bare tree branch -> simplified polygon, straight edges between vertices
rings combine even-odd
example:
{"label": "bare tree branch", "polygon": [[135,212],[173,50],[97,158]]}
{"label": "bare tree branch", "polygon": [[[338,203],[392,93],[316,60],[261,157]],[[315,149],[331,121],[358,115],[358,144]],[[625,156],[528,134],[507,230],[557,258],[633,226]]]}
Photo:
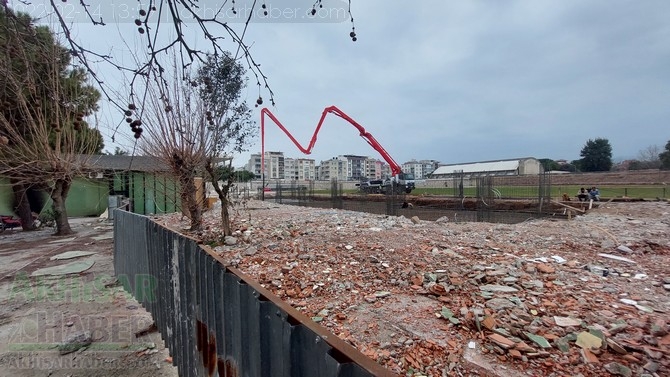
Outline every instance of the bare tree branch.
{"label": "bare tree branch", "polygon": [[[263,102],[263,92],[267,93],[271,104],[275,104],[275,95],[270,86],[268,79],[254,58],[245,39],[246,34],[256,12],[261,10],[267,17],[267,5],[265,0],[260,1],[252,0],[250,6],[244,8],[249,13],[241,27],[233,27],[224,17],[227,8],[237,15],[236,1],[232,0],[225,0],[210,17],[200,14],[204,0],[149,0],[145,8],[139,9],[135,23],[138,33],[146,38],[145,55],[133,66],[124,64],[115,56],[87,48],[73,36],[72,25],[68,24],[57,0],[48,0],[71,52],[88,71],[106,99],[122,112],[128,110],[125,102],[114,95],[113,89],[98,76],[92,59],[109,65],[122,72],[126,72],[134,76],[130,83],[131,87],[128,100],[139,108],[143,107],[144,101],[133,101],[137,91],[133,89],[140,79],[145,89],[151,82],[150,76],[163,74],[165,70],[161,61],[161,54],[176,49],[179,53],[182,66],[186,68],[195,61],[204,62],[204,57],[208,54],[218,55],[228,50],[235,50],[234,59],[243,59],[249,72],[253,75],[259,92],[257,102],[260,106]],[[185,17],[192,20],[209,44],[209,48],[205,50],[195,48],[185,37],[184,29]],[[95,26],[104,27],[108,24],[101,16],[95,17],[91,11],[91,4],[86,0],[80,0],[75,5],[80,7],[90,23]],[[347,11],[351,25],[350,36],[354,42],[357,38],[351,8],[351,0],[348,0]],[[307,15],[314,17],[327,1],[316,0]],[[175,33],[174,38],[166,43],[160,44],[161,37],[171,31]],[[225,40],[229,41],[230,46],[224,46]],[[168,27],[163,27],[166,21]],[[119,126],[114,131],[114,136]]]}

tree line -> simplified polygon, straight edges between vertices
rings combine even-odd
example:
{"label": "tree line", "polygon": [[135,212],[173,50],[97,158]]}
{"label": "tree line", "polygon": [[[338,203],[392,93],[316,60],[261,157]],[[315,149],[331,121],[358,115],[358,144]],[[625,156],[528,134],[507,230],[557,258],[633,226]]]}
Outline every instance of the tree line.
{"label": "tree line", "polygon": [[[589,172],[603,172],[612,170],[614,166],[612,158],[612,148],[608,139],[602,138],[595,138],[587,141],[580,152],[580,159],[575,160],[565,163],[560,163],[554,160],[546,158],[539,159],[545,171]],[[639,151],[637,159],[628,160],[624,170],[634,170],[653,169],[670,170],[670,139],[666,144],[664,150],[654,144]]]}
{"label": "tree line", "polygon": [[[72,52],[63,46],[48,27],[37,25],[28,15],[14,12],[9,8],[0,6],[0,153],[0,177],[8,178],[15,196],[15,211],[21,219],[24,230],[33,230],[33,212],[28,199],[29,191],[45,192],[51,199],[56,235],[65,235],[73,232],[69,224],[65,203],[74,179],[81,176],[91,169],[90,156],[102,153],[103,139],[97,128],[87,122],[86,118],[96,112],[101,95],[99,91],[87,83],[88,75],[85,69],[72,63]],[[183,65],[177,52],[172,54],[171,64],[163,64],[160,70],[149,70],[144,77],[144,87],[132,86],[118,101],[126,102],[123,118],[141,153],[159,158],[168,166],[179,185],[181,206],[191,221],[191,231],[201,230],[204,203],[197,200],[194,177],[201,176],[212,182],[221,202],[222,235],[232,234],[228,195],[233,182],[249,178],[247,174],[233,171],[229,155],[245,150],[255,131],[251,110],[241,96],[247,85],[246,70],[229,51],[209,55],[201,62]],[[142,103],[133,103],[136,88],[144,93]],[[122,156],[126,152],[117,147],[113,154]]]}

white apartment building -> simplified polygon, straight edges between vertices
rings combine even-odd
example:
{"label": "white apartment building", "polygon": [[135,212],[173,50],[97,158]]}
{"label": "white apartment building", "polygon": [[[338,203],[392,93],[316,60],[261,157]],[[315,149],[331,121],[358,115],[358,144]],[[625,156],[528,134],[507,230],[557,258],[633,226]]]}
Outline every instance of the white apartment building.
{"label": "white apartment building", "polygon": [[251,154],[250,158],[248,162],[245,167],[246,170],[253,173],[254,174],[256,178],[261,178],[261,168],[262,170],[261,161],[261,154],[259,153],[257,154]]}
{"label": "white apartment building", "polygon": [[[265,152],[265,179],[297,180],[329,180],[333,179],[355,181],[364,179],[375,180],[384,179],[391,176],[390,166],[382,160],[367,156],[349,155],[342,155],[323,161],[317,167],[314,159],[284,157],[283,152],[270,152]],[[434,160],[412,160],[400,166],[404,172],[413,173],[417,179],[423,179],[436,168],[438,162]],[[251,155],[246,167],[248,171],[253,172],[257,178],[261,178],[261,153]]]}
{"label": "white apartment building", "polygon": [[341,180],[347,180],[348,174],[348,161],[341,156],[337,156],[329,160],[321,161],[318,171],[318,180],[330,180],[334,179]]}
{"label": "white apartment building", "polygon": [[265,179],[284,179],[285,169],[285,160],[283,152],[265,152]]}
{"label": "white apartment building", "polygon": [[408,173],[412,173],[416,179],[422,179],[426,178],[431,173],[439,166],[439,162],[435,160],[422,160],[418,161],[416,160],[412,160],[402,164],[401,168],[404,172]]}
{"label": "white apartment building", "polygon": [[284,158],[284,175],[285,179],[290,180],[316,180],[316,169],[315,160],[311,159],[297,158],[298,159],[290,158]]}

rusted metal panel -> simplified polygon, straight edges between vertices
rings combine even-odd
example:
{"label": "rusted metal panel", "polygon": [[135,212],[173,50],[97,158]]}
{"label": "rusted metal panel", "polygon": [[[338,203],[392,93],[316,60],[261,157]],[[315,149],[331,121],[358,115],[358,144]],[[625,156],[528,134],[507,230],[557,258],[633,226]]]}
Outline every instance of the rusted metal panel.
{"label": "rusted metal panel", "polygon": [[281,300],[259,284],[234,268],[226,268],[217,254],[205,246],[199,245],[193,240],[164,228],[142,216],[116,210],[114,219],[115,231],[115,271],[124,284],[124,288],[135,296],[153,316],[181,376],[269,377],[318,376],[346,377],[389,376],[394,375]]}

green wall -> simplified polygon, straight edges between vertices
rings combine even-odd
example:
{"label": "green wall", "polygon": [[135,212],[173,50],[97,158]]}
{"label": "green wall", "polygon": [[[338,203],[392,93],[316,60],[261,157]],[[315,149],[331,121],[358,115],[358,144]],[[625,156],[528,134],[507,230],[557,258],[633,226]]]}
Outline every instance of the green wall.
{"label": "green wall", "polygon": [[[162,174],[138,172],[124,172],[115,174],[111,184],[117,193],[126,192],[133,204],[133,212],[140,214],[156,214],[171,213],[180,211],[178,185],[174,179],[166,174]],[[96,179],[76,178],[65,201],[69,217],[80,217],[99,216],[107,209],[110,186],[110,182],[106,179]],[[13,193],[8,179],[0,178],[0,214],[14,214],[12,209],[13,199]],[[43,211],[51,208],[52,199],[48,198]]]}
{"label": "green wall", "polygon": [[[96,217],[103,213],[107,208],[108,194],[108,184],[106,180],[92,180],[81,178],[76,178],[71,187],[66,200],[66,208],[68,213],[68,217]],[[49,197],[42,211],[51,209],[52,201]]]}
{"label": "green wall", "polygon": [[[104,212],[107,207],[108,189],[108,184],[106,180],[92,180],[80,178],[76,178],[73,182],[66,201],[66,206],[69,217],[81,217],[98,216]],[[13,194],[12,189],[7,179],[0,179],[0,213],[15,215],[12,208],[13,202]],[[46,201],[43,211],[51,208],[52,202],[50,198]]]}
{"label": "green wall", "polygon": [[172,213],[180,211],[179,202],[178,185],[173,177],[164,173],[138,172],[117,172],[114,176],[112,185],[116,194],[129,197],[133,206],[133,212],[139,214],[156,214]]}
{"label": "green wall", "polygon": [[0,178],[0,214],[5,215],[10,215],[14,214],[12,208],[13,198],[13,194],[11,186],[9,184],[9,180],[4,178]]}
{"label": "green wall", "polygon": [[[108,182],[105,180],[97,179],[93,180],[76,178],[73,183],[66,201],[66,206],[69,217],[78,217],[99,216],[107,209],[108,203],[108,191],[109,193]],[[47,203],[50,207],[51,202]]]}

